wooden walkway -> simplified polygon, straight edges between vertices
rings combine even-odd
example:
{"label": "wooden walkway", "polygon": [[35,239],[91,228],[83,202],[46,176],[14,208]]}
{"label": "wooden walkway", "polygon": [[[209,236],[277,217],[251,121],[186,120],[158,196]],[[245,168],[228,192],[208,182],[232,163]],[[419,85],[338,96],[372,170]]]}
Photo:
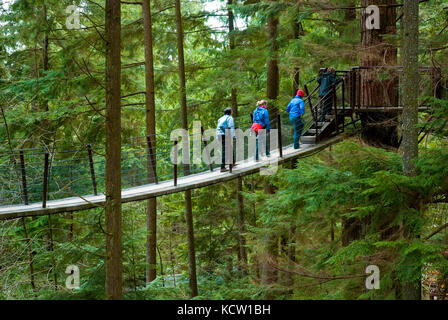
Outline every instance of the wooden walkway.
{"label": "wooden walkway", "polygon": [[[301,148],[297,150],[293,149],[292,145],[283,148],[283,157],[279,159],[279,154],[278,150],[272,151],[269,158],[261,157],[259,162],[254,161],[253,159],[247,160],[234,168],[232,173],[222,173],[218,170],[210,171],[179,178],[177,186],[174,186],[173,180],[164,181],[158,184],[151,184],[122,190],[122,202],[124,203],[143,200],[151,198],[209,186],[215,184],[233,180],[239,177],[249,175],[255,173],[261,169],[276,163],[281,164],[291,160],[305,157],[322,150],[344,139],[346,135],[340,135],[317,144],[302,144]],[[28,205],[16,205],[0,207],[0,220],[31,216],[36,216],[85,210],[104,206],[105,202],[105,194],[95,196],[91,195],[68,198],[58,200],[48,201],[46,208],[42,208],[42,203],[36,203]]]}

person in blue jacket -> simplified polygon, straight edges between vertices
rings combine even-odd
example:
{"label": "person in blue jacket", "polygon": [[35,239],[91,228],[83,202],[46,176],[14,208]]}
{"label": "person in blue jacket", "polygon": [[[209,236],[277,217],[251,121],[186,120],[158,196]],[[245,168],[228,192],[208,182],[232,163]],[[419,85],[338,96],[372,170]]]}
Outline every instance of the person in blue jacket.
{"label": "person in blue jacket", "polygon": [[294,127],[294,149],[300,149],[300,139],[304,127],[304,123],[302,117],[305,112],[305,104],[303,98],[305,94],[303,90],[298,90],[296,95],[291,101],[288,105],[286,110],[289,114],[290,120]]}
{"label": "person in blue jacket", "polygon": [[[221,142],[222,147],[221,158],[222,158],[221,165],[221,172],[225,172],[229,170],[226,169],[226,143],[230,143],[233,141],[226,141],[227,130],[230,129],[231,138],[236,139],[234,120],[232,116],[233,112],[231,108],[226,108],[224,111],[224,115],[218,119],[217,127],[216,132],[216,136]],[[233,154],[233,162],[235,162],[235,157]],[[237,164],[233,164],[234,166]]]}
{"label": "person in blue jacket", "polygon": [[268,104],[266,100],[262,100],[257,102],[257,107],[253,113],[253,123],[251,129],[255,132],[256,136],[256,141],[255,160],[258,161],[259,159],[259,138],[258,131],[261,129],[265,129],[267,134],[266,135],[266,140],[265,144],[266,150],[266,156],[270,157],[270,152],[268,142],[268,135],[270,131],[270,126],[269,113],[267,107]]}

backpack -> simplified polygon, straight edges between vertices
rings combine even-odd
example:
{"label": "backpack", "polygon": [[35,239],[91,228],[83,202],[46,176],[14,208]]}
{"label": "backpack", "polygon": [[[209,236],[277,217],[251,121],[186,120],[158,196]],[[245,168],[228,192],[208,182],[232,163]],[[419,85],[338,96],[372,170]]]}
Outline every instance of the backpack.
{"label": "backpack", "polygon": [[225,133],[226,131],[224,130],[229,129],[228,122],[230,116],[228,114],[226,120],[222,122],[222,123],[219,127],[220,130]]}
{"label": "backpack", "polygon": [[[257,132],[258,132],[259,129],[264,129],[266,128],[266,124],[262,125],[260,123],[262,119],[263,113],[262,111],[257,108],[255,112],[254,111],[253,120],[253,124],[252,126],[254,131]],[[257,125],[259,126],[254,126]]]}

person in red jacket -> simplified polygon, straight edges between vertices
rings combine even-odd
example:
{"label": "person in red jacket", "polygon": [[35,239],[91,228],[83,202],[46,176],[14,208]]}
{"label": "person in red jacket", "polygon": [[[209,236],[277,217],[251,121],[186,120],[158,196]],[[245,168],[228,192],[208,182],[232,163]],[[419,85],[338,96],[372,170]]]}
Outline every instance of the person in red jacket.
{"label": "person in red jacket", "polygon": [[257,107],[253,113],[253,123],[251,129],[255,132],[256,136],[256,141],[255,160],[258,161],[259,159],[259,152],[258,154],[259,146],[259,137],[258,133],[260,129],[266,129],[266,140],[265,144],[266,152],[266,156],[270,157],[270,152],[268,143],[267,138],[268,140],[268,134],[270,131],[270,126],[269,113],[267,108],[268,104],[266,100],[262,100],[257,102]]}

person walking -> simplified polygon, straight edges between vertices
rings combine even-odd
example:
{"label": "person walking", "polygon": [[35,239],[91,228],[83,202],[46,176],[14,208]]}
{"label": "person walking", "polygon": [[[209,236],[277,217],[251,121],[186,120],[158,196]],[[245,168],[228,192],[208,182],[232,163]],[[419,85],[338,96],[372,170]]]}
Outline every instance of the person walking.
{"label": "person walking", "polygon": [[[222,147],[221,158],[221,172],[225,172],[229,170],[226,167],[226,143],[232,143],[232,141],[226,141],[227,130],[231,129],[230,130],[231,137],[234,139],[236,138],[234,120],[232,116],[233,112],[231,108],[226,108],[224,111],[224,115],[218,119],[217,127],[216,132],[216,136],[221,142]],[[234,162],[233,156],[232,154],[232,162]],[[233,154],[233,149],[231,153]]]}
{"label": "person walking", "polygon": [[294,149],[300,149],[300,138],[302,134],[304,127],[304,123],[302,117],[305,112],[305,104],[303,98],[305,94],[303,90],[298,90],[296,96],[292,99],[288,105],[286,110],[289,114],[290,120],[293,125],[294,129]]}
{"label": "person walking", "polygon": [[256,137],[256,141],[255,160],[258,161],[259,159],[259,130],[266,130],[263,133],[262,141],[265,145],[266,156],[269,157],[270,153],[269,146],[267,141],[270,130],[270,126],[269,113],[267,108],[268,104],[266,100],[262,100],[257,102],[257,107],[253,113],[253,123],[251,128],[255,133]]}

